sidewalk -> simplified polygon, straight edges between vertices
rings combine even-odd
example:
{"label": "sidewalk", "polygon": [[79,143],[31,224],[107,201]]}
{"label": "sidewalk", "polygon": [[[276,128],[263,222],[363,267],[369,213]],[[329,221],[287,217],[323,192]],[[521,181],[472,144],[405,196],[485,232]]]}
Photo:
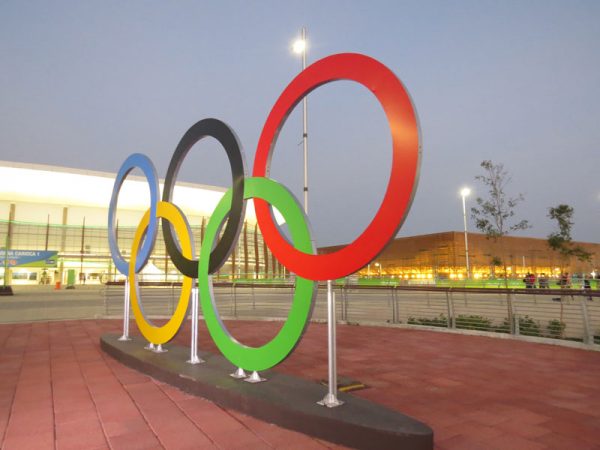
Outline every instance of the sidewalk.
{"label": "sidewalk", "polygon": [[[600,449],[600,353],[517,341],[382,327],[338,326],[338,374],[366,383],[370,387],[355,394],[401,411],[429,424],[434,429],[436,449]],[[335,448],[332,444],[274,426],[222,408],[202,399],[190,396],[120,365],[99,349],[99,335],[108,332],[118,333],[123,323],[114,319],[0,325],[0,442],[2,449],[187,448]],[[312,323],[293,356],[277,369],[316,381],[327,377],[326,325]],[[275,334],[281,322],[227,322],[236,338],[249,345],[259,345]],[[217,352],[201,323],[199,348]],[[179,344],[189,346],[189,330],[186,326],[176,339]],[[138,332],[132,321],[131,330]]]}

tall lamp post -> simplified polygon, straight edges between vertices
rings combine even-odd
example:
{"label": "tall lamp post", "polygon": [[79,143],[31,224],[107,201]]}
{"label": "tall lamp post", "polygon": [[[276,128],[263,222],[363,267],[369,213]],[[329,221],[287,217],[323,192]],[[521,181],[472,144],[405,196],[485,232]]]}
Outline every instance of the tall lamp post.
{"label": "tall lamp post", "polygon": [[467,223],[466,212],[466,197],[472,193],[470,189],[465,187],[461,191],[462,200],[463,214],[464,228],[465,250],[466,264],[467,278],[470,278],[471,274],[470,269],[469,259],[468,244]]}
{"label": "tall lamp post", "polygon": [[[307,118],[307,96],[304,96],[303,101],[303,142],[304,164],[304,208],[306,214],[308,211],[308,149]],[[293,50],[296,54],[300,54],[302,57],[302,70],[306,69],[306,50],[307,46],[306,35],[306,29],[304,26],[301,31],[301,37],[294,42],[293,46]]]}
{"label": "tall lamp post", "polygon": [[3,282],[3,286],[7,291],[8,281],[8,250],[9,238],[8,233],[7,233],[5,241],[4,256],[4,263]]}

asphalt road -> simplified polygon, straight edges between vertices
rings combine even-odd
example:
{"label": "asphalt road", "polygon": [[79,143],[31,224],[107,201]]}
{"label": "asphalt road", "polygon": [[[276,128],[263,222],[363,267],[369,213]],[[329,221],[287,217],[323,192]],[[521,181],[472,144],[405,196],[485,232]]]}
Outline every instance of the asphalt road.
{"label": "asphalt road", "polygon": [[0,323],[25,322],[34,321],[91,318],[101,317],[104,313],[104,305],[103,286],[97,285],[95,286],[85,286],[70,290],[65,289],[56,291],[50,286],[13,286],[14,296],[0,296]]}

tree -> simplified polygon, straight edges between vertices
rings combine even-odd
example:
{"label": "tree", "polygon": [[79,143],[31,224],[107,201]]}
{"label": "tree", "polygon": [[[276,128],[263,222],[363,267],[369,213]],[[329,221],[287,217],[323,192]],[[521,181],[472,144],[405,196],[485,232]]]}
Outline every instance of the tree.
{"label": "tree", "polygon": [[[476,198],[477,207],[471,208],[471,215],[474,220],[478,229],[485,233],[486,237],[500,243],[502,256],[501,260],[504,271],[504,278],[505,288],[508,289],[507,266],[502,237],[512,232],[529,228],[528,220],[521,220],[515,223],[515,207],[525,199],[521,193],[516,197],[508,197],[504,190],[512,179],[501,163],[495,164],[490,160],[483,160],[480,165],[484,170],[484,174],[474,177],[487,188],[489,197],[485,199],[480,197]],[[511,294],[507,292],[507,311],[512,334],[515,329]],[[494,262],[499,262],[497,257],[494,257]]]}
{"label": "tree", "polygon": [[[590,261],[592,254],[586,251],[580,246],[573,244],[571,236],[571,231],[573,224],[573,219],[574,209],[570,206],[566,204],[560,204],[555,207],[550,207],[548,217],[557,221],[558,225],[559,231],[550,234],[547,241],[550,248],[560,253],[562,257],[562,265],[561,269],[564,275],[564,264],[573,256],[582,261]],[[561,295],[560,312],[560,323],[563,323],[563,299]],[[562,287],[567,287],[567,285],[561,284]]]}
{"label": "tree", "polygon": [[[504,190],[512,179],[501,163],[495,164],[489,160],[485,160],[480,164],[485,173],[474,178],[479,181],[487,188],[489,197],[485,199],[480,197],[476,198],[477,207],[471,208],[471,215],[475,222],[477,228],[485,234],[487,238],[495,241],[512,232],[529,228],[530,226],[527,220],[514,221],[516,206],[525,199],[521,193],[516,197],[508,197]],[[505,286],[509,287],[506,279],[507,273],[506,258],[502,256],[502,264],[505,276]]]}
{"label": "tree", "polygon": [[485,160],[480,165],[485,170],[485,174],[474,177],[488,188],[489,198],[485,200],[479,196],[476,200],[479,207],[475,207],[471,208],[472,218],[476,221],[476,225],[478,229],[485,233],[488,238],[497,239],[514,231],[523,230],[530,227],[527,220],[522,220],[511,225],[510,219],[514,217],[516,205],[525,199],[521,193],[516,198],[507,197],[505,190],[506,186],[510,183],[511,179],[504,167],[502,163],[496,164],[489,160]]}
{"label": "tree", "polygon": [[573,222],[574,209],[570,206],[566,204],[560,204],[555,207],[550,207],[548,217],[557,221],[559,231],[548,235],[548,244],[551,249],[560,253],[564,262],[571,257],[575,257],[580,261],[591,261],[592,254],[584,250],[581,246],[577,245],[572,242],[571,233]]}
{"label": "tree", "polygon": [[491,269],[491,273],[494,279],[495,277],[496,279],[496,267],[502,266],[502,260],[500,257],[496,256],[491,256],[490,263]]}

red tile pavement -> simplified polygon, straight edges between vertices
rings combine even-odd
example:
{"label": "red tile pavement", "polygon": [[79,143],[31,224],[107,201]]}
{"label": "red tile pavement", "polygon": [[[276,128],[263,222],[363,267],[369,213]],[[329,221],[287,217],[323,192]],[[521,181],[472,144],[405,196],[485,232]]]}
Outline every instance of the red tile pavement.
{"label": "red tile pavement", "polygon": [[[370,387],[354,394],[401,411],[427,423],[434,429],[436,449],[600,449],[600,353],[518,341],[382,327],[347,326],[338,326],[338,374],[366,383]],[[182,392],[123,366],[104,354],[99,347],[99,336],[106,332],[119,332],[122,323],[113,319],[0,325],[0,444],[3,449],[204,448],[335,448],[332,444],[263,422]],[[295,353],[276,370],[315,380],[325,379],[327,372],[326,325],[312,323]],[[274,335],[282,324],[278,322],[226,322],[237,339],[247,344],[258,345]],[[217,351],[201,323],[199,347],[204,350]],[[187,325],[175,340],[180,344],[190,345]]]}

